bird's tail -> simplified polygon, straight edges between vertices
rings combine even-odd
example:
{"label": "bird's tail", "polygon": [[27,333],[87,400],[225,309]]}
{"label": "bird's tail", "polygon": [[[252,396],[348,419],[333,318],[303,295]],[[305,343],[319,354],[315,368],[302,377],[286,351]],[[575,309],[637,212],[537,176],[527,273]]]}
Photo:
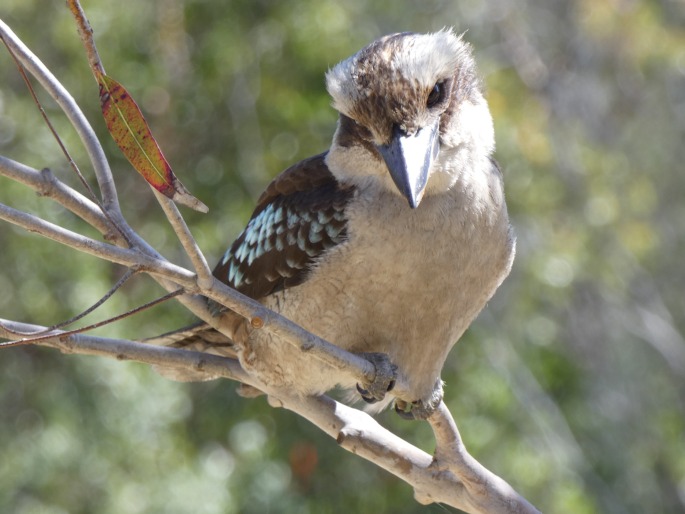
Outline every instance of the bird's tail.
{"label": "bird's tail", "polygon": [[[142,340],[143,343],[177,348],[214,354],[226,357],[237,358],[234,342],[229,338],[202,321],[193,325],[160,335]],[[212,380],[219,377],[208,373],[200,371],[194,371],[182,368],[162,366],[154,366],[155,370],[163,376],[173,380],[187,382]]]}

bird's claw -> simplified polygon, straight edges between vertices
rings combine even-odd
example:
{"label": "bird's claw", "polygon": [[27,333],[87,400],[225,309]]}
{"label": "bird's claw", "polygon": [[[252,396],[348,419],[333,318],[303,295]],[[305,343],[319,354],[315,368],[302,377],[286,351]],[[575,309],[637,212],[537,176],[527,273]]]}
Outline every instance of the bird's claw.
{"label": "bird's claw", "polygon": [[371,404],[383,400],[386,394],[394,388],[397,374],[397,367],[391,363],[387,355],[382,353],[362,353],[360,355],[372,363],[375,367],[376,373],[373,382],[366,384],[356,384],[357,390],[364,401]]}
{"label": "bird's claw", "polygon": [[443,398],[442,380],[438,379],[434,387],[432,394],[425,400],[417,400],[412,402],[408,402],[397,398],[394,405],[395,410],[400,417],[409,420],[426,420],[437,408]]}
{"label": "bird's claw", "polygon": [[408,420],[425,420],[435,411],[436,406],[431,404],[425,405],[421,399],[410,403],[396,398],[394,407],[397,414],[402,418]]}

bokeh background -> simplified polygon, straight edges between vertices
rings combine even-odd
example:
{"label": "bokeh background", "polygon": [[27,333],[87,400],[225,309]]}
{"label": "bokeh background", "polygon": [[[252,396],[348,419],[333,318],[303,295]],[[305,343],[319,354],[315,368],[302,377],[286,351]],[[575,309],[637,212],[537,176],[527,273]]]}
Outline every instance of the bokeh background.
{"label": "bokeh background", "polygon": [[[452,353],[444,371],[447,400],[471,453],[546,513],[672,513],[685,511],[685,108],[685,3],[681,0],[339,1],[83,0],[106,69],[137,98],[170,162],[187,187],[211,208],[208,216],[187,212],[188,221],[210,260],[216,261],[245,223],[262,188],[285,166],[327,148],[337,120],[324,89],[323,72],[380,35],[400,31],[429,31],[452,25],[473,44],[493,114],[510,211],[518,237],[518,254],[511,276]],[[327,513],[350,512],[437,513],[455,509],[416,504],[409,486],[347,452],[296,415],[235,396],[233,383],[176,384],[159,377],[147,366],[28,347],[0,351],[0,513]],[[186,263],[150,192],[113,145],[99,114],[97,90],[65,3],[46,0],[2,0],[0,15],[65,84],[101,135],[116,175],[123,209],[131,224],[173,261]],[[0,317],[51,325],[78,313],[104,294],[123,271],[4,224],[0,226]],[[70,183],[76,183],[7,53],[0,50],[0,154],[39,168],[49,167]],[[192,318],[171,303],[99,331],[111,336],[146,337],[182,326]],[[70,215],[25,188],[0,177],[0,201],[93,234]],[[152,281],[140,276],[88,321],[124,311],[162,293]],[[430,452],[433,440],[425,423],[408,423],[387,412],[379,421]],[[86,176],[93,175],[75,135],[53,103],[41,94],[46,109]]]}

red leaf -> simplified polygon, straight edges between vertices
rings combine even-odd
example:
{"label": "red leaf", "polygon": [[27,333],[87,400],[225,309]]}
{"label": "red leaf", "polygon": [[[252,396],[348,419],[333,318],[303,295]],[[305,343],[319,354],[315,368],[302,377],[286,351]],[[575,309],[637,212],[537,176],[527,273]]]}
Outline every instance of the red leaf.
{"label": "red leaf", "polygon": [[208,208],[196,198],[192,196],[176,177],[154,138],[146,121],[137,104],[122,85],[113,79],[98,72],[96,77],[100,88],[100,98],[102,110],[108,130],[123,153],[134,167],[146,180],[150,185],[168,197],[181,204],[202,212],[207,212]]}

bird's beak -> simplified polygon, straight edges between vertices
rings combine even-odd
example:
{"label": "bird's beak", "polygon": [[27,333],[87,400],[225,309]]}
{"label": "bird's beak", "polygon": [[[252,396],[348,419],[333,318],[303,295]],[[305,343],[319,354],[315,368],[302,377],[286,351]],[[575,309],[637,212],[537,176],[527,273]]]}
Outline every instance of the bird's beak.
{"label": "bird's beak", "polygon": [[385,162],[392,178],[399,191],[406,197],[411,207],[416,208],[421,201],[427,182],[430,168],[438,153],[439,147],[439,139],[438,135],[439,119],[432,124],[423,127],[412,135],[407,135],[398,126],[394,127],[392,137],[389,143],[377,147]]}

